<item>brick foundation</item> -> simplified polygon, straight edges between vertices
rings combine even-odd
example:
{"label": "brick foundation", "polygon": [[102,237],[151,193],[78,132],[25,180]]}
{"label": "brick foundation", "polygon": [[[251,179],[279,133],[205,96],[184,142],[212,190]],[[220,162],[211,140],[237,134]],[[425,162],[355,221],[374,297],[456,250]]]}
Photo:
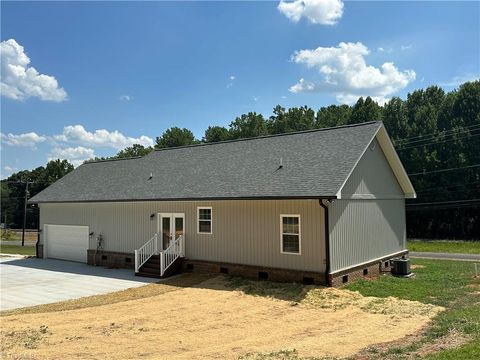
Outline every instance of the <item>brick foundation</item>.
{"label": "brick foundation", "polygon": [[336,287],[340,287],[344,285],[366,277],[376,278],[377,277],[384,273],[390,273],[391,269],[391,264],[390,260],[401,256],[408,253],[406,249],[405,251],[398,254],[392,257],[388,257],[369,263],[360,266],[356,266],[331,275],[329,277],[330,286]]}
{"label": "brick foundation", "polygon": [[[278,282],[293,282],[311,284],[325,285],[325,275],[319,272],[303,271],[237,264],[207,261],[184,259],[182,266],[182,271],[187,272],[210,273],[221,273],[233,276],[239,276],[256,280],[261,279]],[[388,257],[369,263],[347,269],[329,276],[329,286],[339,287],[363,278],[375,278],[379,276],[383,273],[390,273],[391,269],[391,265],[390,260],[409,252],[406,250],[392,257]],[[87,264],[108,267],[134,269],[135,263],[135,259],[134,254],[121,252],[98,251],[95,258],[95,250],[91,249],[87,251]],[[43,257],[43,245],[39,244],[37,247],[37,257]]]}
{"label": "brick foundation", "polygon": [[[182,271],[190,272],[209,273],[222,273],[234,276],[239,276],[252,279],[263,279],[278,282],[292,282],[314,284],[325,285],[325,277],[323,273],[315,272],[293,270],[246,265],[226,263],[185,259],[182,266]],[[329,286],[339,287],[363,278],[377,278],[383,273],[390,273],[391,269],[391,265],[390,260],[407,253],[407,250],[392,257],[388,257],[369,263],[360,266],[356,266],[334,274],[329,276]]]}
{"label": "brick foundation", "polygon": [[134,254],[121,252],[101,251],[96,252],[96,251],[90,248],[87,252],[87,263],[90,265],[102,266],[106,267],[121,268],[134,269],[135,265],[135,258]]}
{"label": "brick foundation", "polygon": [[182,266],[182,271],[190,272],[209,273],[222,273],[234,276],[240,276],[252,279],[261,279],[279,282],[293,282],[325,285],[325,274],[317,272],[302,271],[265,267],[235,264],[185,259]]}

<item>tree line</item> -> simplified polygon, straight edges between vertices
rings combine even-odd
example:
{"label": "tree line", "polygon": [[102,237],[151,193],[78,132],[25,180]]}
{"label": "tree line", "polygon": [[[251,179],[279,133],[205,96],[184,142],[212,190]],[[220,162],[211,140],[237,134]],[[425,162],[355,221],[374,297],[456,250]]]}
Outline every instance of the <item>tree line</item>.
{"label": "tree line", "polygon": [[[183,146],[201,143],[208,143],[360,123],[374,120],[383,121],[417,193],[417,199],[407,201],[407,237],[433,238],[480,239],[480,80],[463,83],[458,89],[448,92],[437,86],[416,90],[408,94],[406,99],[394,97],[382,106],[369,97],[359,99],[353,106],[343,105],[332,105],[315,110],[307,106],[287,108],[277,105],[269,118],[252,111],[237,117],[227,126],[208,126],[202,139],[197,139],[189,129],[176,127],[168,129],[156,139],[154,147],[147,147],[137,144],[119,151],[115,156],[108,158],[97,158],[93,160],[144,156],[155,149]],[[58,177],[74,169],[64,162],[52,164],[42,170],[23,171],[12,175],[2,183],[2,204],[7,204],[11,212],[11,222],[18,226],[18,210],[21,206],[10,203],[21,202],[22,186],[11,186],[11,181],[28,178],[34,180],[48,169],[63,165],[64,172],[57,173]],[[47,180],[32,189],[31,195],[52,183]]]}

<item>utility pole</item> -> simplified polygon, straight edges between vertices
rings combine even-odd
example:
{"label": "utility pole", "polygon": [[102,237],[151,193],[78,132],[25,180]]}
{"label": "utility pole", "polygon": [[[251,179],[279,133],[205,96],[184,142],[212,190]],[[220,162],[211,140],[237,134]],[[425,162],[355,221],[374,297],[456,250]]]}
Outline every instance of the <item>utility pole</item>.
{"label": "utility pole", "polygon": [[8,229],[7,224],[7,212],[5,208],[4,212],[5,210],[4,217],[4,227],[2,231],[3,231],[3,234],[5,237]]}
{"label": "utility pole", "polygon": [[25,192],[24,211],[23,223],[22,238],[22,246],[24,246],[25,238],[26,219],[27,213],[27,208],[28,194],[28,190],[29,182],[27,179],[26,184]]}

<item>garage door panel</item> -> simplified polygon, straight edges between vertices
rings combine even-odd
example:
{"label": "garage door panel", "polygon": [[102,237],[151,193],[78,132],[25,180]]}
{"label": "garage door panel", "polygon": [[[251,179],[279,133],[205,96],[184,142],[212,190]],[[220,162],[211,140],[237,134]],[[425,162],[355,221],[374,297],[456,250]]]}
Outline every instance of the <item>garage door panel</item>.
{"label": "garage door panel", "polygon": [[47,225],[46,225],[45,224],[46,238],[47,257],[50,258],[83,262],[87,262],[87,254],[89,235],[89,230],[88,226]]}

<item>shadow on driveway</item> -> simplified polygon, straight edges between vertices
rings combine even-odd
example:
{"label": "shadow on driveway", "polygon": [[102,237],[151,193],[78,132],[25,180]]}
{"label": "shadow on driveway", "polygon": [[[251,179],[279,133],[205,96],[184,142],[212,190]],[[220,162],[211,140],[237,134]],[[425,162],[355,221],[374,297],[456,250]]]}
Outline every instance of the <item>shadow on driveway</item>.
{"label": "shadow on driveway", "polygon": [[0,264],[28,269],[32,269],[73,274],[101,277],[106,277],[115,279],[135,281],[145,283],[145,282],[149,283],[161,280],[159,279],[151,279],[135,276],[133,269],[127,269],[109,268],[98,266],[93,266],[83,263],[52,259],[41,259],[32,257],[32,258],[0,258]]}

